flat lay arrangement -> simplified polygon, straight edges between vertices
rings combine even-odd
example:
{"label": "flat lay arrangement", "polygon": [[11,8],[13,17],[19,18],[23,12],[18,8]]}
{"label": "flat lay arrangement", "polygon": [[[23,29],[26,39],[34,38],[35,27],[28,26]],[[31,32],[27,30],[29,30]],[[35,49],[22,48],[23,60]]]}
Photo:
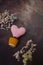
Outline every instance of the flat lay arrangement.
{"label": "flat lay arrangement", "polygon": [[0,0],[0,65],[43,65],[43,0]]}
{"label": "flat lay arrangement", "polygon": [[[10,12],[6,10],[5,11],[4,13],[0,13],[0,29],[5,31],[6,29],[7,31],[10,30],[12,35],[12,36],[9,37],[8,42],[7,42],[10,47],[15,48],[18,44],[19,46],[19,38],[25,34],[27,33],[25,32],[27,32],[25,27],[21,26],[23,27],[18,27],[18,26],[14,24],[14,22],[17,18],[15,15],[15,14],[8,13]],[[14,57],[16,58],[14,59],[17,59],[18,63],[22,57],[23,64],[26,65],[27,65],[27,62],[28,60],[32,62],[32,54],[35,52],[36,48],[36,44],[33,44],[35,43],[31,40],[27,40],[27,41],[25,45],[26,46],[21,47],[23,48],[19,50],[12,55]],[[20,55],[21,55],[21,56],[20,57]]]}

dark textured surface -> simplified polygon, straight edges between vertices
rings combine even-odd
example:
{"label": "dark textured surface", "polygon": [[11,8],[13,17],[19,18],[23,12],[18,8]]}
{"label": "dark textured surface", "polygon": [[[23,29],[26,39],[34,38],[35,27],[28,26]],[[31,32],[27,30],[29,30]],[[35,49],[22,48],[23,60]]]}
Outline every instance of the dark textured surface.
{"label": "dark textured surface", "polygon": [[32,63],[28,63],[28,65],[43,65],[42,62],[43,64],[43,0],[31,0],[33,1],[29,0],[24,0],[26,1],[22,0],[2,0],[2,2],[0,2],[0,12],[5,11],[3,10],[7,9],[11,12],[17,13],[15,14],[18,16],[18,20],[14,22],[16,23],[13,23],[19,26],[24,26],[26,28],[27,32],[24,36],[20,38],[20,42],[18,46],[16,48],[12,48],[8,46],[8,40],[10,36],[13,36],[9,33],[11,33],[9,29],[9,31],[6,31],[0,30],[0,65],[23,65],[22,62],[21,60],[21,62],[17,62],[13,56],[12,57],[13,53],[14,53],[18,50],[22,48],[23,45],[24,47],[25,43],[29,40],[27,39],[32,39],[34,42],[35,43],[37,44],[36,51],[33,55],[33,62]]}

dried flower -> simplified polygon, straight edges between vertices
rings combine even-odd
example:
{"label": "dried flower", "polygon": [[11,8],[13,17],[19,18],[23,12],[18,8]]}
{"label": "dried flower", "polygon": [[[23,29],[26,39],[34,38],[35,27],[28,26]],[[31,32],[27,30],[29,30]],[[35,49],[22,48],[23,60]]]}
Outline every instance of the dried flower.
{"label": "dried flower", "polygon": [[23,59],[23,61],[24,65],[26,65],[28,60],[32,61],[32,52],[30,50],[28,51],[22,55]]}
{"label": "dried flower", "polygon": [[14,12],[12,15],[8,10],[6,10],[2,13],[0,13],[0,29],[2,29],[6,30],[10,29],[11,26],[17,18],[17,17]]}
{"label": "dried flower", "polygon": [[[32,40],[28,40],[25,46],[24,47],[23,46],[21,50],[16,52],[13,56],[17,59],[17,62],[19,60],[20,62],[20,59],[22,56],[23,60],[23,64],[26,65],[28,60],[32,61],[32,55],[36,49],[35,46],[36,48],[36,44],[34,44]],[[20,55],[21,53],[21,57],[20,58]],[[25,50],[28,49],[27,51]]]}
{"label": "dried flower", "polygon": [[15,56],[18,62],[20,59],[19,53],[20,54],[18,50],[17,53],[16,53],[12,56]]}

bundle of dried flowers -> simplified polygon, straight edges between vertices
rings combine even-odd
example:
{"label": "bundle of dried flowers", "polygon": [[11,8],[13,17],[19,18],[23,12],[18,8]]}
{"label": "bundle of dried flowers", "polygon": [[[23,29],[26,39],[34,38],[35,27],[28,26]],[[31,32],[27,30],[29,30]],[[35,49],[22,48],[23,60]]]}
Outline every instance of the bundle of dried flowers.
{"label": "bundle of dried flowers", "polygon": [[[36,48],[36,44],[34,44],[32,40],[28,40],[25,46],[24,47],[23,46],[21,50],[16,52],[13,56],[18,60],[16,61],[20,61],[20,59],[22,56],[23,60],[23,64],[26,65],[28,60],[32,61],[32,55],[36,49],[35,46]],[[27,49],[27,50],[26,51],[26,49]],[[20,56],[21,54],[21,57]]]}
{"label": "bundle of dried flowers", "polygon": [[6,10],[2,13],[0,13],[0,29],[5,29],[3,30],[7,29],[6,30],[10,29],[11,26],[17,18],[17,17],[14,12],[12,15],[8,10]]}

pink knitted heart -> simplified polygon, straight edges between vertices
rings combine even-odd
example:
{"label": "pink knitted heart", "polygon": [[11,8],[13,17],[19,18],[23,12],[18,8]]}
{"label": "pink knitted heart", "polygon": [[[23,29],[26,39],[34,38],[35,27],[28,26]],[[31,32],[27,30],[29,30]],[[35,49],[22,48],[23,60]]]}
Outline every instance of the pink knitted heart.
{"label": "pink knitted heart", "polygon": [[23,35],[24,33],[25,35],[26,29],[23,27],[18,28],[16,25],[12,25],[11,28],[11,30],[13,37],[17,37],[17,38]]}

